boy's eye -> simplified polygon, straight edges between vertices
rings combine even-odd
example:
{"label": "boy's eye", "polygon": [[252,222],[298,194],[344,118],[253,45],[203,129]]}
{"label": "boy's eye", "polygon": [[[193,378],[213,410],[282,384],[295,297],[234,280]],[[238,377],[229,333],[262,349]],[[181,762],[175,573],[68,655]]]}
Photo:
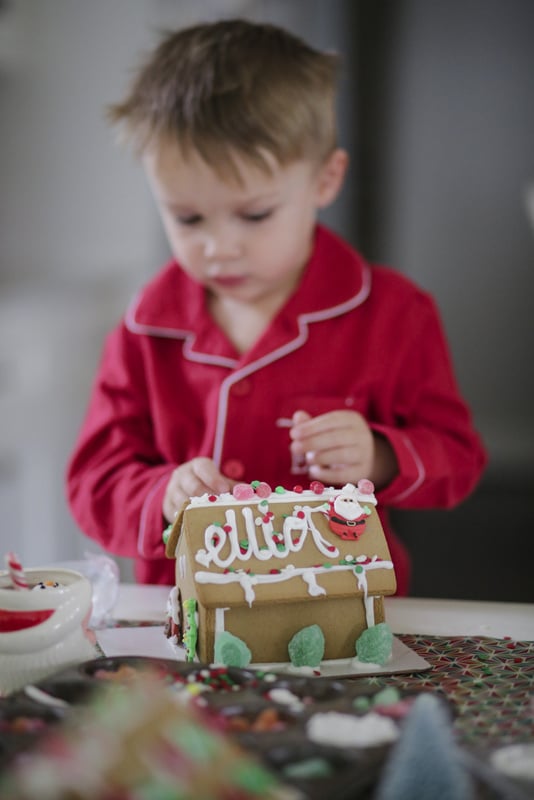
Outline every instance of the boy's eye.
{"label": "boy's eye", "polygon": [[177,215],[176,220],[183,225],[193,225],[198,224],[202,219],[201,215],[196,214],[184,216]]}
{"label": "boy's eye", "polygon": [[271,209],[256,213],[244,214],[242,215],[244,220],[248,222],[259,222],[263,220],[268,218],[272,213]]}

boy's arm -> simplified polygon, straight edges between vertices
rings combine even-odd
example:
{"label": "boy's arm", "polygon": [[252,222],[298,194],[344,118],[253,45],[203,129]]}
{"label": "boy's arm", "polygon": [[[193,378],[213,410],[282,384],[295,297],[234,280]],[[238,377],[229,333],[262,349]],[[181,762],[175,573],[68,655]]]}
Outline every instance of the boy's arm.
{"label": "boy's arm", "polygon": [[379,494],[381,504],[409,508],[451,508],[467,497],[475,487],[487,462],[487,456],[480,437],[473,425],[470,409],[462,397],[455,378],[449,350],[437,308],[433,300],[427,294],[424,300],[410,310],[417,318],[416,324],[410,326],[410,335],[405,338],[399,337],[397,345],[399,351],[393,361],[395,365],[393,380],[390,385],[392,414],[391,423],[371,424],[372,432],[386,438],[393,449],[398,467],[398,474]]}
{"label": "boy's arm", "polygon": [[428,296],[418,293],[403,309],[403,315],[389,328],[389,339],[385,335],[381,349],[387,356],[378,398],[374,398],[377,419],[371,421],[355,410],[340,409],[312,417],[303,410],[295,412],[290,432],[292,453],[306,459],[310,476],[327,484],[340,485],[368,477],[375,484],[381,504],[411,507],[451,507],[466,497],[474,487],[486,462],[486,456],[480,440],[472,425],[469,411],[456,386],[447,346],[435,304]]}
{"label": "boy's arm", "polygon": [[156,446],[145,383],[146,379],[139,349],[131,341],[123,326],[119,326],[107,339],[93,388],[87,413],[73,453],[68,464],[66,477],[68,500],[73,515],[83,532],[108,551],[124,557],[164,558],[162,532],[166,524],[162,512],[162,504],[167,484],[176,464],[165,462]]}

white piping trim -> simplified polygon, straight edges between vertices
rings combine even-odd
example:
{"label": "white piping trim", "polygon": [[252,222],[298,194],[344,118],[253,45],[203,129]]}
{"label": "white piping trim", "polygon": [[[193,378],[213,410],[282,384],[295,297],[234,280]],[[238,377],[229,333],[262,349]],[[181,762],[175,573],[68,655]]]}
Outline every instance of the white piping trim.
{"label": "white piping trim", "polygon": [[140,291],[134,298],[132,302],[126,311],[125,320],[126,327],[132,332],[138,334],[145,334],[165,337],[169,338],[184,339],[191,335],[190,331],[171,328],[160,327],[141,324],[136,321],[135,316],[142,294]]}
{"label": "white piping trim", "polygon": [[364,264],[362,286],[358,293],[351,299],[337,306],[315,312],[299,315],[297,319],[299,332],[296,338],[274,351],[236,371],[222,381],[219,396],[218,410],[213,453],[213,460],[220,469],[228,405],[228,398],[231,387],[241,379],[289,354],[303,345],[308,337],[308,327],[310,323],[327,320],[348,312],[362,304],[370,294],[371,288],[371,269]]}
{"label": "white piping trim", "polygon": [[193,333],[186,337],[183,350],[184,357],[189,360],[200,363],[210,364],[227,367],[232,369],[236,367],[238,363],[238,360],[219,356],[215,356],[204,353],[197,354],[191,349],[196,337]]}
{"label": "white piping trim", "polygon": [[171,339],[180,339],[184,340],[184,345],[183,349],[184,355],[188,360],[203,363],[233,368],[237,365],[238,361],[234,359],[206,354],[196,354],[192,349],[193,344],[197,335],[188,330],[179,329],[140,324],[135,320],[135,315],[140,299],[140,294],[138,294],[128,309],[125,316],[125,325],[131,332],[136,334],[158,336]]}
{"label": "white piping trim", "polygon": [[151,503],[153,497],[163,482],[169,480],[170,473],[165,473],[156,483],[147,495],[143,504],[141,511],[137,542],[137,548],[139,555],[146,558],[151,557],[145,553],[144,548],[146,529],[146,521],[148,514],[148,509]]}
{"label": "white piping trim", "polygon": [[402,434],[402,438],[406,447],[410,452],[417,468],[418,474],[414,482],[406,489],[395,497],[389,500],[389,504],[402,501],[416,491],[426,478],[426,471],[423,462],[410,439],[404,434]]}

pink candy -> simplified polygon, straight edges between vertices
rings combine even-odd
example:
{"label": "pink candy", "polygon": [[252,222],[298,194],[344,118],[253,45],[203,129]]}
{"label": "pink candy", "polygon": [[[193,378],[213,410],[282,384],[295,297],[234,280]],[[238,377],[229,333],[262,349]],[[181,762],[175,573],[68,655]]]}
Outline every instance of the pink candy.
{"label": "pink candy", "polygon": [[254,490],[250,484],[238,483],[233,487],[232,494],[236,500],[247,500],[252,499],[255,495]]}
{"label": "pink candy", "polygon": [[375,488],[373,482],[367,479],[362,479],[358,481],[357,488],[364,494],[372,494]]}
{"label": "pink candy", "polygon": [[254,482],[254,485],[250,484],[240,483],[236,484],[233,488],[232,493],[236,500],[249,500],[256,497],[264,499],[270,497],[272,490],[268,483],[262,482]]}

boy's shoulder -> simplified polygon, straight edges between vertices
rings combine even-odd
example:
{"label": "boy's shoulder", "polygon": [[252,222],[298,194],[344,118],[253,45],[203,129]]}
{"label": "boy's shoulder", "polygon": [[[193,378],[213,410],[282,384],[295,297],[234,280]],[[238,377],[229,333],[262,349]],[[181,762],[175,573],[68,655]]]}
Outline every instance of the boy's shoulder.
{"label": "boy's shoulder", "polygon": [[412,278],[394,267],[380,263],[373,263],[370,265],[372,272],[373,280],[373,284],[376,290],[389,292],[399,295],[399,299],[402,301],[408,298],[419,298],[426,301],[431,298],[431,294],[420,285]]}
{"label": "boy's shoulder", "polygon": [[318,230],[318,237],[317,242],[321,249],[322,262],[328,261],[331,278],[335,280],[346,280],[350,277],[354,277],[358,281],[366,271],[369,275],[370,290],[369,297],[377,299],[386,295],[392,298],[397,298],[399,303],[419,300],[424,303],[433,302],[431,294],[410,277],[393,266],[368,260],[361,252],[346,240],[324,226],[320,226]]}
{"label": "boy's shoulder", "polygon": [[140,326],[155,327],[162,329],[169,328],[176,329],[177,321],[185,328],[189,328],[201,312],[204,304],[204,295],[202,287],[191,279],[180,267],[175,260],[171,260],[159,270],[141,287],[127,312],[128,327]]}

